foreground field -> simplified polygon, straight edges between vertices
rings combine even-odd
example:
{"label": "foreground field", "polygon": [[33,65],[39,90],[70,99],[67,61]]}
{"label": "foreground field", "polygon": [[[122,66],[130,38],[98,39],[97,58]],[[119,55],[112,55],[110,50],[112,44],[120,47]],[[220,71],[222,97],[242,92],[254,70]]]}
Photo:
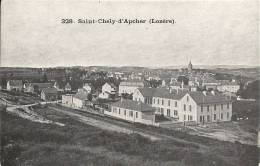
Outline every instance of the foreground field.
{"label": "foreground field", "polygon": [[[159,165],[180,166],[196,165],[201,166],[220,165],[235,166],[239,165],[244,166],[254,166],[258,163],[257,148],[253,146],[244,145],[239,143],[234,143],[212,140],[212,139],[195,136],[183,135],[183,139],[195,143],[205,145],[201,147],[194,144],[187,144],[172,140],[166,140],[154,141],[136,134],[127,134],[104,130],[93,127],[75,120],[69,116],[59,112],[54,112],[47,108],[38,108],[38,112],[41,111],[43,116],[51,120],[65,124],[65,126],[60,126],[52,124],[43,124],[23,119],[5,112],[3,107],[1,110],[1,124],[2,130],[1,135],[3,151],[1,154],[2,165],[12,166],[19,165],[28,165],[39,166],[52,165],[57,166],[61,165],[65,166],[78,165],[96,165],[100,166],[104,165],[119,165],[126,166],[134,165],[155,166]],[[175,137],[182,137],[177,132]]]}

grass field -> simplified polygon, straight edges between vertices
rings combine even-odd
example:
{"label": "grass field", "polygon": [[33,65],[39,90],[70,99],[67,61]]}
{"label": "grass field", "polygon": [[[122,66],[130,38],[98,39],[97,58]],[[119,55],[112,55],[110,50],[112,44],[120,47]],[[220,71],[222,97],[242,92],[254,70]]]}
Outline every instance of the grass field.
{"label": "grass field", "polygon": [[48,165],[51,166],[91,165],[104,166],[128,166],[136,165],[155,166],[159,165],[166,166],[187,166],[191,165],[198,166],[209,166],[213,165],[220,166],[255,166],[258,162],[257,148],[252,146],[245,145],[238,143],[225,142],[196,136],[190,136],[186,134],[176,133],[176,136],[191,141],[204,144],[206,146],[203,149],[193,144],[185,144],[174,141],[153,141],[136,134],[126,134],[102,130],[79,122],[61,113],[57,113],[48,111],[48,107],[44,108],[38,108],[38,111],[42,111],[44,116],[51,120],[54,120],[65,124],[64,128],[56,125],[35,123],[6,113],[3,107],[1,113],[1,140],[2,150],[1,157],[2,165],[7,166],[23,165],[44,166]]}

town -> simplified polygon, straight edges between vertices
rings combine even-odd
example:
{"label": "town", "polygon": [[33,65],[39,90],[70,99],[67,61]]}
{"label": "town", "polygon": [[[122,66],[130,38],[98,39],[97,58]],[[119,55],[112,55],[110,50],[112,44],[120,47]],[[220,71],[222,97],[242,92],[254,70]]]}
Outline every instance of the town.
{"label": "town", "polygon": [[[104,67],[100,66],[78,67],[36,68],[1,68],[0,74],[1,76],[1,102],[7,112],[19,117],[35,122],[43,124],[53,124],[59,126],[66,126],[67,124],[54,118],[49,118],[55,115],[63,114],[77,121],[83,122],[91,126],[105,130],[128,134],[135,133],[152,141],[168,139],[172,139],[180,141],[177,135],[181,133],[189,134],[187,138],[197,136],[222,141],[233,142],[238,142],[249,146],[256,145],[258,118],[257,120],[259,92],[252,93],[257,90],[259,81],[254,73],[250,72],[253,76],[240,72],[248,69],[225,69],[227,73],[219,72],[221,69],[214,70],[210,69],[202,69],[194,67],[191,61],[187,66],[179,69],[168,69],[137,67]],[[241,70],[239,73],[235,70]]]}

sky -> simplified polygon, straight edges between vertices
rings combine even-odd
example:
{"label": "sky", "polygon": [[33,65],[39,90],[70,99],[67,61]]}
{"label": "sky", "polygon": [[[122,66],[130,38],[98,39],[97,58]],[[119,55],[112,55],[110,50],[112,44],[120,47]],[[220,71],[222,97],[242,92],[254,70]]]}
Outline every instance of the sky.
{"label": "sky", "polygon": [[[194,65],[242,65],[257,66],[260,64],[259,59],[259,44],[258,40],[259,36],[258,28],[259,14],[258,12],[259,8],[258,0],[219,1],[215,0],[191,1],[143,1],[102,1],[64,0],[4,0],[1,5],[1,66],[8,67],[44,67],[67,66],[151,66],[159,67],[170,66],[187,65],[191,60]],[[130,25],[124,24],[62,24],[61,19],[71,18],[76,21],[79,19],[97,19],[101,18],[124,19],[174,19],[176,24],[134,24]]]}

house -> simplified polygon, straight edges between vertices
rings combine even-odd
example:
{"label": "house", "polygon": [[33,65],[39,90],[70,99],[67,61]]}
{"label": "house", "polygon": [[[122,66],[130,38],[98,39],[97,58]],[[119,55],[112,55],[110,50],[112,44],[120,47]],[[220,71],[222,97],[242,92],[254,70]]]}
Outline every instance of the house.
{"label": "house", "polygon": [[9,80],[7,83],[7,90],[9,91],[13,90],[20,91],[23,89],[23,85],[22,80]]}
{"label": "house", "polygon": [[103,99],[107,99],[112,98],[113,95],[108,92],[101,92],[98,96],[98,98]]}
{"label": "house", "polygon": [[73,101],[73,96],[75,95],[69,94],[64,94],[66,95],[62,95],[62,104],[67,106],[72,107],[74,106]]}
{"label": "house", "polygon": [[88,93],[91,93],[93,89],[92,85],[88,83],[86,83],[83,85],[83,89]]}
{"label": "house", "polygon": [[105,111],[104,110],[104,114],[117,118],[131,122],[136,123],[140,123],[148,125],[153,125],[155,122],[155,112],[154,108],[148,105],[141,102],[129,100],[122,100],[111,104],[111,110]]}
{"label": "house", "polygon": [[83,108],[86,104],[87,99],[88,101],[88,94],[83,92],[77,92],[73,97],[73,106],[77,108]]}
{"label": "house", "polygon": [[205,92],[191,92],[187,93],[181,98],[180,102],[181,108],[180,106],[179,117],[179,121],[194,121],[198,124],[226,121],[231,121],[232,111],[232,100],[224,95],[218,94],[216,92],[212,91],[213,92],[209,92],[203,91]]}
{"label": "house", "polygon": [[40,93],[43,89],[52,87],[52,83],[25,83],[24,86],[24,90],[25,92],[34,93]]}
{"label": "house", "polygon": [[181,122],[192,121],[198,124],[202,124],[207,123],[225,121],[230,121],[232,114],[232,103],[231,99],[221,94],[219,94],[213,91],[209,93],[209,92],[190,91],[182,90],[169,90],[161,88],[138,88],[133,95],[133,100],[137,101],[141,101],[143,103],[148,104],[156,109],[156,114],[160,114],[168,117],[173,118]]}
{"label": "house", "polygon": [[102,93],[107,92],[110,94],[116,94],[116,89],[117,89],[115,85],[111,83],[105,83],[102,87]]}
{"label": "house", "polygon": [[221,85],[217,85],[217,90],[221,92],[225,92],[238,93],[236,92],[240,89],[240,85],[236,82],[227,82],[223,83],[219,84]]}
{"label": "house", "polygon": [[71,85],[68,83],[67,83],[64,88],[65,91],[71,91]]}
{"label": "house", "polygon": [[128,80],[130,81],[126,81],[120,82],[119,89],[119,94],[123,94],[125,93],[129,94],[133,94],[134,92],[137,88],[141,88],[145,86],[144,82],[143,81],[133,80]]}
{"label": "house", "polygon": [[46,88],[42,89],[41,94],[41,99],[46,101],[50,101],[57,100],[58,96],[58,92],[56,88],[52,87],[50,88]]}

